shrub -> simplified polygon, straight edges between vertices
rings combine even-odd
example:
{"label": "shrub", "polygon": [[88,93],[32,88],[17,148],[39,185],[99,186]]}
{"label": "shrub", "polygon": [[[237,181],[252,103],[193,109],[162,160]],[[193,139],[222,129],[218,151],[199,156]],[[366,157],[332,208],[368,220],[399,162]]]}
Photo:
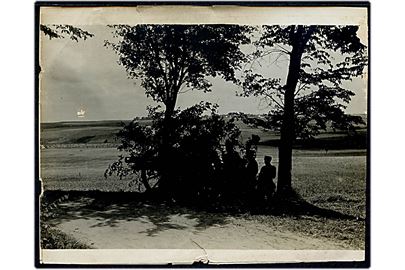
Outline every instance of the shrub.
{"label": "shrub", "polygon": [[[160,107],[149,108],[149,116],[152,120],[151,125],[141,125],[138,121],[134,120],[124,127],[118,134],[121,143],[118,149],[123,152],[117,161],[111,164],[106,171],[106,177],[115,174],[122,178],[134,174],[139,175],[134,179],[135,184],[141,185],[145,191],[160,190],[174,200],[189,202],[198,200],[202,202],[215,200],[225,192],[223,187],[224,175],[224,156],[231,151],[244,153],[244,146],[239,142],[240,132],[233,119],[227,120],[217,113],[217,105],[202,102],[182,111],[176,110],[170,124],[170,136],[166,136],[163,141],[165,129],[163,129],[165,119]],[[162,182],[163,167],[166,169],[165,173],[170,176],[168,182]],[[170,153],[162,156],[163,142],[169,144],[164,147]]]}

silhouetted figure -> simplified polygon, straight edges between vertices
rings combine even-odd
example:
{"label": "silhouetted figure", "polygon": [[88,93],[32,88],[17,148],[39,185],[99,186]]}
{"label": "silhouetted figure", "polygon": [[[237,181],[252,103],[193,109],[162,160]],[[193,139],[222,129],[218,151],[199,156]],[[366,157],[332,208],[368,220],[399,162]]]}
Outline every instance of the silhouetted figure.
{"label": "silhouetted figure", "polygon": [[258,179],[257,193],[260,201],[263,202],[269,201],[272,197],[275,191],[276,186],[275,185],[273,181],[276,175],[276,167],[272,165],[271,164],[272,157],[270,156],[265,156],[264,158],[265,166],[262,167],[259,174]]}
{"label": "silhouetted figure", "polygon": [[245,162],[234,148],[233,142],[226,142],[225,147],[226,151],[223,157],[224,169],[225,187],[224,194],[227,198],[228,202],[229,201],[235,202],[241,199],[240,195],[242,190],[243,190],[244,176]]}
{"label": "silhouetted figure", "polygon": [[256,152],[253,150],[248,150],[246,154],[247,163],[245,171],[245,179],[246,183],[245,186],[246,198],[250,203],[254,197],[255,190],[256,186],[258,169],[258,164],[256,160]]}

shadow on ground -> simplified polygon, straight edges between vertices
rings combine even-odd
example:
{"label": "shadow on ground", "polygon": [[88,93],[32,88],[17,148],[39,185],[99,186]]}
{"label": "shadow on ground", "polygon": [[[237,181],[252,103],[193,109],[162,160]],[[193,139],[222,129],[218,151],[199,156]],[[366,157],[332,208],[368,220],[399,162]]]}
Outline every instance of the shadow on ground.
{"label": "shadow on ground", "polygon": [[[244,209],[240,206],[231,207],[224,211],[195,210],[174,204],[169,204],[150,199],[141,193],[120,192],[81,192],[77,191],[72,192],[52,191],[46,192],[42,198],[42,203],[41,210],[45,217],[55,225],[75,219],[98,220],[92,227],[117,227],[120,222],[125,221],[137,221],[147,223],[151,223],[155,226],[142,232],[150,236],[155,236],[163,231],[173,229],[180,230],[191,227],[197,230],[203,230],[212,226],[225,225],[229,222],[229,218],[244,214],[249,212],[252,214],[284,216],[311,216],[322,217],[331,219],[360,220],[360,218],[338,212],[333,210],[321,208],[309,203],[294,193],[292,196],[281,198],[275,198],[273,202],[269,206],[263,207],[257,207],[253,209]],[[47,212],[52,214],[47,216]]]}
{"label": "shadow on ground", "polygon": [[315,205],[310,203],[304,199],[294,192],[288,196],[281,198],[277,197],[272,201],[273,207],[268,211],[275,215],[300,216],[314,216],[318,217],[331,219],[352,220],[364,220],[364,218],[358,217],[348,214],[343,213],[333,210],[319,207]]}
{"label": "shadow on ground", "polygon": [[[151,201],[140,194],[134,193],[115,193],[93,192],[68,192],[50,192],[42,198],[43,204],[55,206],[46,211],[52,212],[52,216],[47,219],[55,225],[75,219],[98,220],[92,227],[100,227],[107,226],[116,228],[121,221],[138,221],[146,223],[152,223],[155,227],[142,232],[150,236],[155,236],[159,233],[166,230],[173,229],[181,230],[191,226],[197,230],[202,230],[215,225],[225,225],[230,214],[215,213],[211,213],[204,211],[198,211],[176,205],[169,205],[162,203]],[[179,215],[183,222],[183,224],[179,224],[178,219]],[[177,222],[172,219],[177,216]]]}

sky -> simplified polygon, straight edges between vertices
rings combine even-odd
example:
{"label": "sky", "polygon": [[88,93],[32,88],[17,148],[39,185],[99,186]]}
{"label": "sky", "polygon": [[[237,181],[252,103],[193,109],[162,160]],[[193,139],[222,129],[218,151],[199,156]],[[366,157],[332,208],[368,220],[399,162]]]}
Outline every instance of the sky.
{"label": "sky", "polygon": [[[41,122],[50,122],[84,120],[125,120],[132,119],[137,116],[143,116],[147,115],[146,107],[150,105],[154,106],[158,104],[146,96],[138,80],[128,79],[124,67],[117,64],[118,56],[110,49],[104,47],[104,40],[112,38],[111,30],[104,26],[80,26],[81,28],[95,34],[93,38],[76,42],[67,38],[50,40],[42,34],[41,43],[41,59],[40,100]],[[259,114],[268,112],[268,106],[255,97],[246,98],[237,96],[236,92],[241,90],[236,86],[217,77],[208,79],[212,84],[212,90],[209,94],[198,91],[189,91],[178,96],[177,106],[183,109],[202,101],[207,101],[219,104],[219,113],[224,114],[239,111],[247,113]],[[367,78],[357,78],[343,85],[356,94],[347,108],[346,112],[352,114],[366,113],[367,107]],[[262,60],[261,72],[271,74],[276,77],[285,78],[287,69],[287,61],[275,63],[273,58]],[[77,112],[81,109],[86,111],[85,118],[77,118]],[[243,50],[249,51],[250,47]]]}

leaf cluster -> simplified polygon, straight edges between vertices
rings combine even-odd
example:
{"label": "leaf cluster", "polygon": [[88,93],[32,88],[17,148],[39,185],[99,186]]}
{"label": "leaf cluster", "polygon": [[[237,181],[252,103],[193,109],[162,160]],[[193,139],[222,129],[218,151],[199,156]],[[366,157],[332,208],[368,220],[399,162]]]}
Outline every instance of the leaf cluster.
{"label": "leaf cluster", "polygon": [[239,69],[245,58],[239,47],[242,44],[247,44],[250,40],[247,34],[251,32],[251,27],[232,25],[138,25],[134,26],[124,25],[110,25],[117,42],[105,41],[105,45],[113,49],[119,56],[119,64],[125,67],[129,78],[138,78],[147,95],[155,100],[166,104],[176,99],[178,93],[184,88],[206,92],[210,91],[211,83],[207,80],[208,76],[214,77],[221,76],[226,80],[236,81],[235,70]]}
{"label": "leaf cluster", "polygon": [[40,25],[40,31],[42,31],[45,35],[49,37],[49,39],[54,39],[52,38],[61,39],[66,37],[66,36],[73,40],[77,42],[79,41],[79,39],[85,40],[89,38],[94,37],[94,34],[93,34],[78,27],[77,27],[70,25],[62,24],[64,25],[58,25],[54,24],[52,25]]}

